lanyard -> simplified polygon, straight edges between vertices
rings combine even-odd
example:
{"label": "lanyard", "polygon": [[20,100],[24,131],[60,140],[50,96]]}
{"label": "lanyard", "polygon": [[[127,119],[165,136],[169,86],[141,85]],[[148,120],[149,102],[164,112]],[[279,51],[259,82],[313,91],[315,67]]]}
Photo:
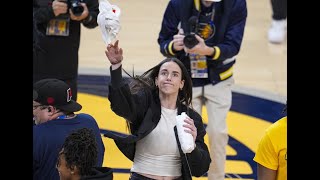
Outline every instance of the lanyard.
{"label": "lanyard", "polygon": [[61,115],[56,118],[57,119],[66,119],[67,117],[67,115]]}

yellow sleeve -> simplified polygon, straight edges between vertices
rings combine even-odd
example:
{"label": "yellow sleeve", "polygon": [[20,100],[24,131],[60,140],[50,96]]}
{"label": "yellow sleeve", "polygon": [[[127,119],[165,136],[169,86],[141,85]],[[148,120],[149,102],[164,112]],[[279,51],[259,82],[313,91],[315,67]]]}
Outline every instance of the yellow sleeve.
{"label": "yellow sleeve", "polygon": [[267,132],[262,138],[259,143],[258,146],[257,151],[253,160],[258,163],[268,168],[273,170],[277,170],[278,168],[278,155],[270,138]]}

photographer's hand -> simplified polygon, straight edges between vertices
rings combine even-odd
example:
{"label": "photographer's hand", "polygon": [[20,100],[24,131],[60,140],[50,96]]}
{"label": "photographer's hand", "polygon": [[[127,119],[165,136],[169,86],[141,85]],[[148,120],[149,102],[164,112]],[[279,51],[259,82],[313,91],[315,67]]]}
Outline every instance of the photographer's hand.
{"label": "photographer's hand", "polygon": [[54,15],[57,16],[61,14],[63,14],[67,13],[68,7],[66,1],[58,0],[54,0],[52,3],[52,7]]}
{"label": "photographer's hand", "polygon": [[173,38],[173,47],[175,51],[181,51],[184,47],[184,45],[183,40],[185,36],[182,28],[180,29],[179,30],[178,34],[174,35]]}
{"label": "photographer's hand", "polygon": [[89,11],[87,5],[84,3],[80,3],[83,8],[83,11],[81,15],[79,16],[75,16],[71,9],[69,9],[70,17],[71,19],[76,21],[80,21],[86,18],[87,18],[88,14],[89,16]]}
{"label": "photographer's hand", "polygon": [[107,47],[105,51],[105,53],[107,57],[112,65],[112,69],[118,69],[116,68],[120,67],[121,63],[123,59],[123,52],[122,48],[119,48],[118,46],[119,40],[118,40],[113,44],[115,45],[109,44]]}
{"label": "photographer's hand", "polygon": [[209,56],[213,54],[214,48],[210,47],[205,44],[204,39],[197,35],[195,35],[195,36],[199,42],[198,44],[191,49],[190,49],[186,47],[184,49],[186,53],[189,53],[203,55],[207,55]]}

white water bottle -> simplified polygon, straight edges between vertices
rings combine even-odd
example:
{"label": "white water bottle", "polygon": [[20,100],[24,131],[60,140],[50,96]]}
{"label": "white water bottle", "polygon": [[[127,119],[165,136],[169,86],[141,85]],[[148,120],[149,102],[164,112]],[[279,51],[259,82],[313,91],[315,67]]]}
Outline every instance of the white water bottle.
{"label": "white water bottle", "polygon": [[184,112],[182,112],[181,115],[177,115],[176,117],[177,125],[177,129],[178,135],[182,150],[185,153],[191,153],[195,147],[193,137],[190,133],[184,131],[186,128],[182,126],[187,123],[184,122],[184,120],[188,117],[187,114]]}

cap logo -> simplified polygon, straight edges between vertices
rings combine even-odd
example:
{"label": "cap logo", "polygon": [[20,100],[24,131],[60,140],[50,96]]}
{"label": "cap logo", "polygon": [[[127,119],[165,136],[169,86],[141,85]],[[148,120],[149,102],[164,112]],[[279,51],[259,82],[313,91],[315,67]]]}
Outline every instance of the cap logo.
{"label": "cap logo", "polygon": [[49,105],[53,105],[55,100],[53,97],[49,97],[47,98],[47,102]]}
{"label": "cap logo", "polygon": [[70,102],[72,97],[72,95],[71,88],[68,88],[67,91],[67,102]]}

